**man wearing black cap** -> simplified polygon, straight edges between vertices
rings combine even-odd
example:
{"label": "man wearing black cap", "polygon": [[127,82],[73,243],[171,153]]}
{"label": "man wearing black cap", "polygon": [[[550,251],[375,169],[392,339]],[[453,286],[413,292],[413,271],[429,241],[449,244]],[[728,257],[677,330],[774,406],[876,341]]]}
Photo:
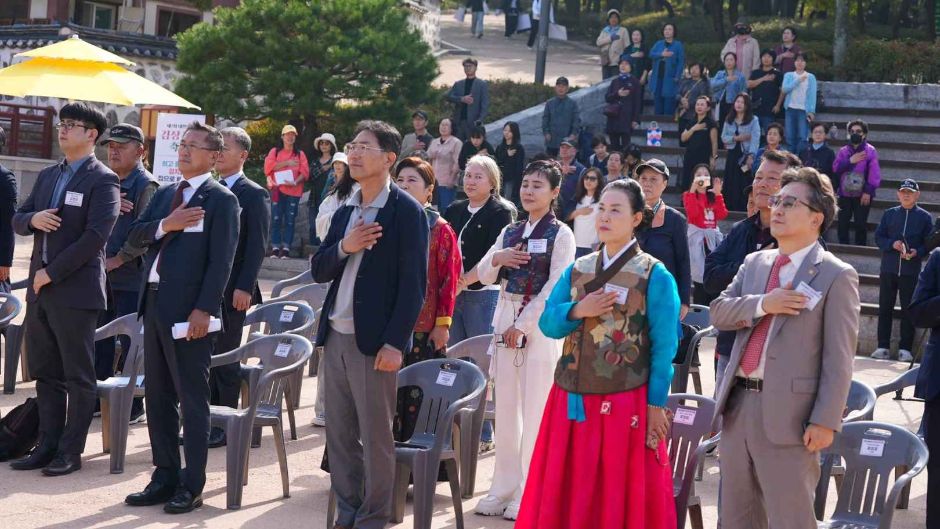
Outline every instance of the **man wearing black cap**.
{"label": "man wearing black cap", "polygon": [[581,123],[579,109],[577,103],[567,96],[569,88],[569,80],[565,77],[560,77],[556,80],[555,89],[555,97],[546,102],[543,114],[542,125],[543,133],[545,138],[546,152],[553,156],[558,156],[561,143],[565,139],[572,140],[576,139]]}
{"label": "man wearing black cap", "polygon": [[[146,208],[158,186],[156,179],[142,164],[145,154],[144,137],[141,128],[123,122],[110,128],[99,144],[108,148],[107,166],[117,174],[120,181],[121,205],[120,214],[106,244],[106,267],[109,298],[107,309],[99,314],[98,323],[100,327],[122,316],[135,312],[142,278],[143,256],[148,248],[133,245],[127,240],[130,226]],[[97,380],[105,380],[114,374],[115,339],[107,339],[96,342],[95,351],[95,371]],[[144,419],[144,412],[141,398],[134,398],[130,419],[133,424]],[[122,351],[126,351],[129,344],[129,337],[121,336]]]}
{"label": "man wearing black cap", "polygon": [[463,141],[467,141],[470,131],[474,126],[482,125],[488,112],[489,103],[488,86],[487,82],[476,77],[478,62],[475,58],[468,57],[462,62],[466,78],[456,82],[446,96],[447,100],[456,105],[452,116],[453,134]]}
{"label": "man wearing black cap", "polygon": [[575,140],[570,138],[566,138],[560,141],[557,157],[561,167],[563,181],[560,186],[559,205],[561,218],[567,218],[577,205],[577,201],[576,196],[578,183],[586,167],[576,160],[577,150],[577,144]]}
{"label": "man wearing black cap", "polygon": [[[885,211],[875,232],[876,243],[882,253],[880,276],[878,332],[878,348],[871,354],[872,358],[885,359],[889,357],[894,308],[899,292],[901,311],[906,311],[912,299],[923,260],[927,253],[925,242],[932,229],[932,216],[917,205],[920,187],[914,179],[905,179],[896,194],[900,205]],[[910,318],[905,317],[900,320],[900,340],[898,346],[898,360],[909,363],[913,358],[914,326]]]}
{"label": "man wearing black cap", "polygon": [[426,112],[422,110],[416,110],[412,115],[412,121],[415,132],[411,133],[405,135],[402,142],[402,148],[399,159],[402,159],[410,156],[417,151],[427,151],[433,139],[432,135],[428,133],[427,127],[428,123],[428,116]]}
{"label": "man wearing black cap", "polygon": [[[17,198],[17,184],[15,174],[0,163],[0,292],[10,292],[10,271],[12,264],[15,242],[15,238],[12,225],[12,217],[16,210]],[[6,142],[6,133],[0,126],[0,153]]]}

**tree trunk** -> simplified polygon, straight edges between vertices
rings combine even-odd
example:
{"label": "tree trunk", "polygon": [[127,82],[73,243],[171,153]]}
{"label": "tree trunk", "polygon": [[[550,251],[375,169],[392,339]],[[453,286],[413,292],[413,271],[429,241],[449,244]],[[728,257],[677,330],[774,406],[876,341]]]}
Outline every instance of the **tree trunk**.
{"label": "tree trunk", "polygon": [[675,10],[672,4],[669,0],[659,0],[660,7],[663,9],[666,9],[670,18],[675,18],[676,14]]}
{"label": "tree trunk", "polygon": [[728,10],[730,22],[732,25],[736,24],[738,20],[739,8],[739,0],[729,0],[728,5]]}
{"label": "tree trunk", "polygon": [[722,0],[706,0],[706,5],[708,5],[713,21],[713,26],[717,35],[720,40],[726,38],[723,22],[724,22],[723,17]]}
{"label": "tree trunk", "polygon": [[843,68],[845,64],[845,59],[848,41],[848,21],[849,15],[848,0],[836,0],[835,28],[833,46],[833,61],[835,80],[844,80]]}
{"label": "tree trunk", "polygon": [[911,0],[901,0],[892,27],[892,39],[898,39],[902,22],[908,18],[911,6]]}
{"label": "tree trunk", "polygon": [[860,34],[864,34],[866,32],[865,21],[865,6],[864,0],[857,0],[856,5],[856,21],[857,29]]}
{"label": "tree trunk", "polygon": [[937,0],[926,0],[925,7],[925,18],[927,30],[927,35],[930,40],[933,41],[937,39],[937,27],[938,23],[937,18]]}

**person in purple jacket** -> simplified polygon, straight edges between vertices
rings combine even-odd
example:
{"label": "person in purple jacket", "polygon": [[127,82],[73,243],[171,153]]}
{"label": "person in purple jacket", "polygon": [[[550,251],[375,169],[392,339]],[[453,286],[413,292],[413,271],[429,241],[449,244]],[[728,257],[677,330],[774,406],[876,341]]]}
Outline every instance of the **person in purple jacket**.
{"label": "person in purple jacket", "polygon": [[833,172],[839,182],[838,193],[838,239],[840,244],[849,244],[850,226],[855,228],[855,245],[866,246],[867,234],[867,223],[871,203],[881,182],[881,172],[876,148],[867,142],[868,126],[863,120],[854,120],[847,125],[850,143],[840,149],[833,164]]}

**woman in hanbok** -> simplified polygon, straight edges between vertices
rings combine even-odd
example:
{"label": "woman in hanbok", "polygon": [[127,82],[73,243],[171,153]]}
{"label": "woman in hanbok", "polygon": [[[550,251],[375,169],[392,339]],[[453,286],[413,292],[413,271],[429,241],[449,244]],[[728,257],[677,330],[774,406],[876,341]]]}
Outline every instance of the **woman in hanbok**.
{"label": "woman in hanbok", "polygon": [[676,350],[680,301],[675,280],[663,265],[639,248],[633,232],[651,220],[639,183],[625,178],[607,184],[601,199],[597,221],[602,246],[598,251],[580,258],[566,269],[552,291],[538,325],[547,338],[565,338],[563,353],[555,370],[555,380],[544,411],[516,529],[670,529],[676,526],[672,474],[667,448],[669,421],[665,407],[672,374],[672,360]]}

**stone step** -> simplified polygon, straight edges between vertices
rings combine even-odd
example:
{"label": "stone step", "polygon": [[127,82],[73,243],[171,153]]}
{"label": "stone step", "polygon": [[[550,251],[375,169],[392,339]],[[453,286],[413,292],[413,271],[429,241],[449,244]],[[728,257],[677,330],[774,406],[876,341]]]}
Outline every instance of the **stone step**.
{"label": "stone step", "polygon": [[262,263],[262,267],[259,273],[259,278],[271,280],[280,280],[289,278],[310,270],[310,261],[304,258],[293,258],[283,259],[266,257]]}

